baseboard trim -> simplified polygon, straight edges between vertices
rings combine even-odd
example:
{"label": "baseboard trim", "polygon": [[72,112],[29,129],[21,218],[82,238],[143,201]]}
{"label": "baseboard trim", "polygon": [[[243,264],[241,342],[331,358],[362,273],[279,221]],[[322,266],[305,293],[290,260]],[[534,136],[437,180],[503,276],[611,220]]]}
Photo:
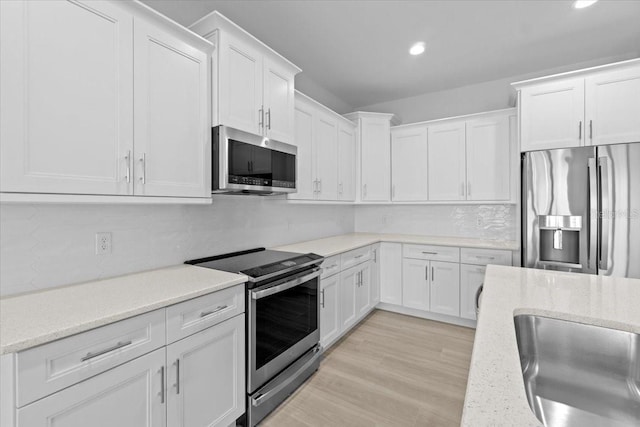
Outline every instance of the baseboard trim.
{"label": "baseboard trim", "polygon": [[397,313],[425,319],[438,321],[475,329],[476,327],[476,321],[474,320],[467,319],[419,310],[387,303],[380,303],[375,307],[378,309]]}

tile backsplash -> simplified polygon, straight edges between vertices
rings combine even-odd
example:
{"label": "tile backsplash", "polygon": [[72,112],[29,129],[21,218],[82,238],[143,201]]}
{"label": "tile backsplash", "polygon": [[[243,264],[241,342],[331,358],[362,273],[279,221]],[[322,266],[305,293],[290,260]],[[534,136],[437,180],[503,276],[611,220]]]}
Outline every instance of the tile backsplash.
{"label": "tile backsplash", "polygon": [[355,232],[372,232],[466,237],[501,240],[516,240],[516,205],[506,204],[504,205],[396,205],[392,206],[386,205],[357,206],[355,210]]}
{"label": "tile backsplash", "polygon": [[[354,206],[290,204],[283,198],[228,196],[215,196],[213,205],[140,205],[0,204],[0,295],[7,295],[109,277],[182,263],[185,260],[262,246],[268,247],[352,232],[354,228]],[[112,232],[112,254],[95,255],[95,236],[97,232]]]}

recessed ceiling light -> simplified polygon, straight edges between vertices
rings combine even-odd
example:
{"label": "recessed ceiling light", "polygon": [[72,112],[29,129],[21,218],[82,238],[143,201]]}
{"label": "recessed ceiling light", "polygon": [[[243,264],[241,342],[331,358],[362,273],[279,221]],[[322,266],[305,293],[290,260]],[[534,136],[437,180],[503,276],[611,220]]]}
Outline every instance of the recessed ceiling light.
{"label": "recessed ceiling light", "polygon": [[418,55],[422,54],[425,50],[425,43],[423,42],[418,42],[411,46],[410,50],[409,48],[409,53],[412,55]]}
{"label": "recessed ceiling light", "polygon": [[579,9],[585,8],[590,6],[596,3],[599,0],[576,0],[574,3],[574,8]]}

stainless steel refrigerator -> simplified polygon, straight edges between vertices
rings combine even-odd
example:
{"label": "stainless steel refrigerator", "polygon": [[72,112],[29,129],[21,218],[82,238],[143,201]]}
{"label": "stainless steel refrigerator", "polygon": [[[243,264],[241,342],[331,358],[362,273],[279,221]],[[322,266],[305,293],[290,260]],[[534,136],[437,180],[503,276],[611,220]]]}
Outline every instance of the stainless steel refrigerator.
{"label": "stainless steel refrigerator", "polygon": [[640,278],[640,143],[631,143],[522,153],[522,248],[523,266],[527,267],[588,273],[610,276]]}

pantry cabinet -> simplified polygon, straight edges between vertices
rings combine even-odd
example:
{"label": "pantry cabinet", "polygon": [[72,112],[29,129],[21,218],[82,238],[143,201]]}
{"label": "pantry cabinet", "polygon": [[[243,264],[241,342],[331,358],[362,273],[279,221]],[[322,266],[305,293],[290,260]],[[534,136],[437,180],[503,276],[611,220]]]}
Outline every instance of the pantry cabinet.
{"label": "pantry cabinet", "polygon": [[428,176],[428,188],[429,200],[438,201],[452,201],[465,199],[465,123],[456,121],[444,124],[428,126],[428,160],[427,164]]}
{"label": "pantry cabinet", "polygon": [[0,2],[0,57],[3,67],[0,83],[1,191],[7,193],[17,193],[181,197],[205,198],[210,196],[209,54],[213,49],[212,45],[135,2],[71,2],[54,0],[46,2]]}
{"label": "pantry cabinet", "polygon": [[392,201],[419,201],[428,199],[428,160],[427,127],[422,126],[391,130],[391,163]]}
{"label": "pantry cabinet", "polygon": [[514,83],[513,86],[519,91],[520,127],[520,151],[528,151],[596,145],[635,142],[640,141],[640,123],[637,119],[640,115],[640,59],[636,59],[617,63]]}
{"label": "pantry cabinet", "polygon": [[189,27],[191,30],[215,44],[217,48],[214,54],[214,69],[212,75],[213,97],[212,126],[224,125],[284,142],[295,144],[294,82],[295,76],[301,70],[276,52],[215,10]]}

